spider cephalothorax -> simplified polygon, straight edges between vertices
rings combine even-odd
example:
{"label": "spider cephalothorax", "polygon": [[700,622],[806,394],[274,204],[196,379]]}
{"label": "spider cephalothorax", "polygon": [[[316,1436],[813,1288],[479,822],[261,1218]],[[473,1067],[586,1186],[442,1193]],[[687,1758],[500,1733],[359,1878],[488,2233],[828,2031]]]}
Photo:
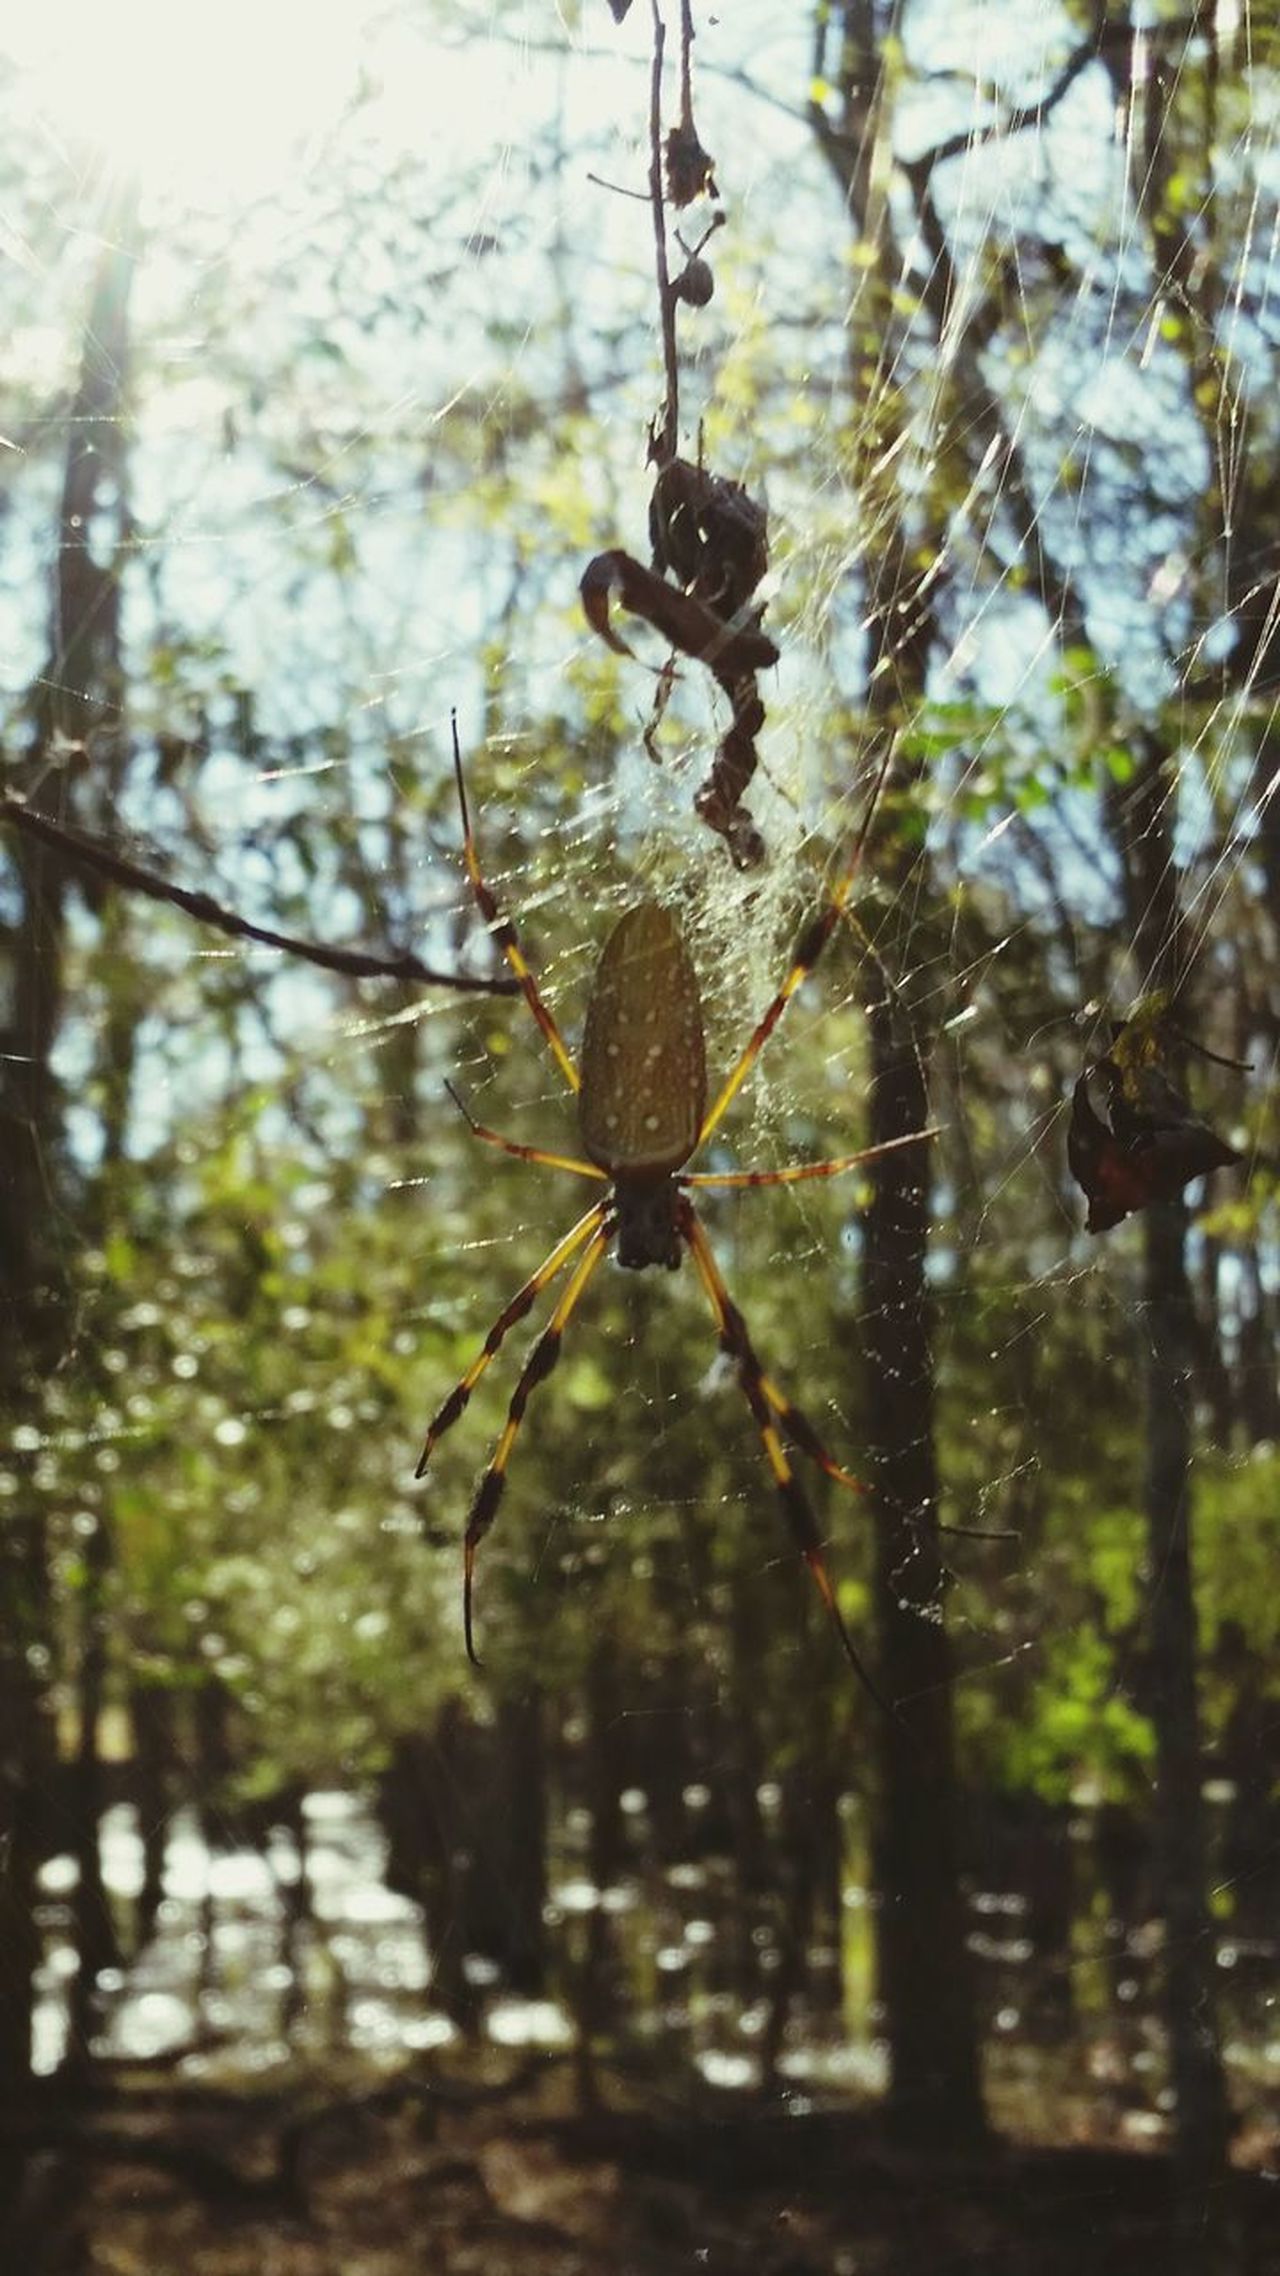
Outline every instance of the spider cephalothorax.
{"label": "spider cephalothorax", "polygon": [[501,910],[480,872],[454,725],[454,758],[467,869],[475,897],[577,1102],[584,1158],[559,1155],[512,1140],[480,1124],[463,1107],[474,1136],[511,1154],[595,1181],[609,1189],[562,1238],[493,1324],[483,1347],[431,1422],[416,1473],[421,1477],[441,1436],[458,1418],[506,1336],[549,1284],[568,1271],[561,1294],[520,1375],[500,1438],[473,1501],[465,1537],[464,1618],[467,1652],[473,1660],[472,1587],[476,1552],[496,1516],[512,1451],[530,1396],[556,1365],[566,1324],[611,1244],[624,1268],[676,1267],[688,1251],[715,1319],[722,1348],[735,1366],[793,1537],[820,1590],[849,1661],[863,1682],[873,1689],[842,1619],[824,1561],[815,1518],[786,1451],[787,1439],[841,1486],[861,1492],[860,1483],[833,1460],[812,1425],[763,1370],[742,1314],[729,1295],[695,1209],[692,1190],[792,1183],[837,1175],[928,1132],[836,1159],[766,1171],[689,1172],[686,1167],[721,1120],[784,1009],[824,949],[849,899],[889,759],[882,761],[852,855],[824,910],[805,930],[787,975],[707,1110],[703,1013],[697,978],[680,927],[670,911],[649,900],[623,914],[603,949],[587,1005],[580,1062],[575,1064],[524,956],[513,923]]}

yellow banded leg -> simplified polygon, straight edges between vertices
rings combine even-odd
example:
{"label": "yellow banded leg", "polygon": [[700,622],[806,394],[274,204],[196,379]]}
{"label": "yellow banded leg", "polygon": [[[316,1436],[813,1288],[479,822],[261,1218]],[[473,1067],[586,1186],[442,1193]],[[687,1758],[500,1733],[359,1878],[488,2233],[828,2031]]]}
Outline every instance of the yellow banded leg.
{"label": "yellow banded leg", "polygon": [[475,900],[512,973],[519,982],[526,1001],[561,1070],[570,1090],[575,1093],[580,1089],[580,1076],[551,1012],[543,1000],[535,976],[522,951],[515,925],[502,909],[482,875],[469,814],[455,712],[451,719],[455,776],[463,824],[465,864]]}
{"label": "yellow banded leg", "polygon": [[791,999],[817,963],[843,913],[860,870],[872,824],[893,759],[894,747],[890,740],[878,769],[864,815],[847,866],[831,889],[825,909],[804,930],[797,945],[793,963],[777,993],[763,1015],[703,1121],[698,1144],[703,1143],[717,1127]]}
{"label": "yellow banded leg", "polygon": [[503,1310],[489,1331],[482,1348],[431,1422],[414,1475],[419,1479],[423,1476],[437,1442],[462,1415],[475,1388],[512,1328],[527,1314],[540,1292],[554,1279],[604,1217],[605,1203],[596,1204],[575,1224]]}
{"label": "yellow banded leg", "polygon": [[716,1322],[723,1350],[736,1362],[739,1384],[752,1411],[788,1526],[824,1603],[850,1667],[867,1692],[886,1712],[890,1712],[856,1649],[838,1605],[822,1552],[814,1514],[791,1466],[772,1416],[766,1378],[741,1314],[728,1293],[692,1205],[685,1202],[679,1227],[690,1249]]}
{"label": "yellow banded leg", "polygon": [[493,1525],[505,1485],[507,1467],[532,1391],[551,1373],[559,1359],[563,1330],[601,1260],[614,1231],[613,1220],[606,1218],[597,1228],[556,1305],[547,1326],[533,1348],[512,1397],[507,1418],[490,1463],[478,1487],[469,1517],[464,1542],[464,1630],[467,1655],[474,1665],[479,1665],[473,1642],[472,1605],[474,1565],[478,1546]]}
{"label": "yellow banded leg", "polygon": [[445,1088],[467,1123],[472,1135],[516,1158],[561,1170],[599,1182],[608,1182],[607,1173],[594,1164],[580,1158],[566,1156],[510,1139],[477,1121],[454,1085],[446,1079]]}
{"label": "yellow banded leg", "polygon": [[828,1477],[847,1490],[859,1495],[867,1492],[864,1482],[840,1466],[830,1454],[815,1428],[803,1413],[766,1374],[761,1376],[761,1387],[768,1403],[778,1417],[786,1434]]}
{"label": "yellow banded leg", "polygon": [[876,1144],[850,1156],[762,1171],[743,1171],[692,1173],[681,1177],[679,1183],[683,1186],[703,1188],[740,1188],[791,1184],[838,1176],[906,1146],[919,1144],[941,1134],[937,1125]]}

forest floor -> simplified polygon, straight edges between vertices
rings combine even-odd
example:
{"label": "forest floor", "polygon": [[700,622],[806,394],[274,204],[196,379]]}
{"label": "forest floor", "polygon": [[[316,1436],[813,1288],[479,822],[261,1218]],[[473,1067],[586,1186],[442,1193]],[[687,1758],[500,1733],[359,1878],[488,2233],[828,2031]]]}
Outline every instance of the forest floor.
{"label": "forest floor", "polygon": [[586,2109],[570,2066],[537,2060],[498,2080],[422,2068],[374,2081],[334,2066],[278,2084],[230,2089],[128,2073],[70,2106],[63,2094],[0,2125],[0,2143],[27,2145],[26,2175],[1,2258],[5,2276],[451,2276],[823,2276],[1173,2276],[1176,2269],[1225,2276],[1280,2276],[1280,2178],[1266,2168],[1240,2171],[1178,2224],[1175,2169],[1165,2154],[1084,2145],[1050,2148],[1002,2138],[986,2150],[928,2155],[891,2148],[877,2120],[855,2110],[794,2115],[740,2101],[680,2108],[600,2081],[600,2107]]}

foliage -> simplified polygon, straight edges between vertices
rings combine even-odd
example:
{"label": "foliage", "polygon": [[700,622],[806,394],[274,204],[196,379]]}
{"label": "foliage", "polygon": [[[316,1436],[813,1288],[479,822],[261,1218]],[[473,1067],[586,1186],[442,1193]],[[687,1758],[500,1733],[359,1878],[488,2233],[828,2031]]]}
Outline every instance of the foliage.
{"label": "foliage", "polygon": [[[1062,1811],[1081,1791],[1140,1810],[1153,1756],[1140,1379],[1152,1332],[1136,1219],[1087,1244],[1065,1165],[1066,1098],[1112,1018],[1151,984],[1134,898],[1137,797],[1158,775],[1196,1036],[1219,1055],[1213,1115],[1252,1174],[1224,1173],[1193,1235],[1196,1585],[1212,1735],[1275,1665],[1277,748],[1274,720],[1275,327],[1264,255],[1275,190],[1264,118],[1278,69],[1258,17],[1253,66],[1210,71],[1208,35],[1186,51],[1129,175],[1112,140],[1114,52],[1105,43],[1042,120],[1002,128],[1002,167],[1042,166],[1011,224],[998,190],[966,205],[994,140],[923,159],[926,34],[887,46],[879,128],[837,73],[727,86],[708,73],[705,132],[742,207],[716,241],[717,291],[686,372],[686,414],[726,490],[769,494],[771,682],[752,805],[770,864],[741,877],[689,809],[741,694],[699,671],[677,681],[655,765],[642,740],[650,682],[584,634],[576,594],[588,558],[629,564],[662,630],[689,602],[632,558],[653,484],[643,437],[662,390],[648,298],[649,214],[578,180],[619,156],[594,106],[530,108],[516,180],[500,121],[447,173],[410,143],[372,168],[382,112],[367,86],[270,235],[142,209],[129,373],[116,418],[128,467],[118,673],[83,739],[45,735],[51,588],[94,217],[48,147],[5,142],[4,187],[41,290],[41,347],[7,277],[0,340],[15,464],[0,453],[0,583],[14,626],[5,731],[23,796],[63,782],[70,817],[264,924],[322,939],[410,942],[427,964],[485,970],[493,953],[465,890],[444,722],[460,706],[483,861],[572,1039],[611,922],[644,893],[678,904],[704,985],[715,1068],[740,1050],[857,823],[873,734],[897,732],[897,771],[849,925],[795,1003],[715,1144],[714,1161],[762,1168],[852,1150],[866,1137],[867,1009],[892,994],[931,1073],[937,1169],[929,1244],[945,1584],[921,1611],[955,1638],[962,1780],[968,1791]],[[310,972],[144,903],[115,925],[104,888],[64,878],[53,1110],[41,1156],[67,1336],[44,1385],[3,1385],[17,1418],[0,1489],[48,1525],[51,1613],[41,1664],[63,1702],[83,1675],[93,1529],[110,1536],[108,1690],[119,1703],[143,1675],[186,1698],[215,1679],[237,1702],[233,1776],[245,1793],[373,1779],[415,1735],[546,1700],[559,1824],[578,1806],[603,1637],[629,1787],[720,1781],[736,1855],[748,1850],[763,1786],[871,1793],[880,1742],[811,1608],[749,1424],[692,1276],[601,1276],[530,1419],[478,1585],[485,1679],[461,1657],[458,1539],[534,1325],[515,1335],[416,1489],[410,1481],[426,1422],[508,1298],[572,1221],[572,1184],[476,1144],[443,1093],[449,1075],[484,1121],[533,1145],[566,1146],[573,1122],[524,1006]],[[709,1232],[768,1369],[858,1474],[875,1433],[862,1270],[868,1182],[708,1197]],[[868,1635],[877,1573],[867,1502],[818,1483],[843,1615]],[[885,607],[926,626],[917,702],[882,701],[864,673],[870,622]],[[887,182],[883,243],[854,242],[825,174],[866,133]],[[27,880],[5,838],[0,960],[18,972]],[[1017,60],[982,82],[981,104],[1015,121],[1035,92]],[[791,1868],[786,1827],[765,1839],[771,1900]],[[741,121],[806,100],[812,111],[752,140]],[[947,61],[948,102],[976,91]]]}

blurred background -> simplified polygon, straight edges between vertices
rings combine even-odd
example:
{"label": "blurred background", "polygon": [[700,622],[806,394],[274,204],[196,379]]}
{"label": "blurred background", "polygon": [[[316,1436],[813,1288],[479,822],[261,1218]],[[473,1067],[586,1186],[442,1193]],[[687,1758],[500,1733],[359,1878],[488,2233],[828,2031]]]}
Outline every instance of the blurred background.
{"label": "blurred background", "polygon": [[[1277,405],[1280,38],[1264,6],[1123,9],[1073,0],[858,0],[665,11],[664,125],[681,122],[681,63],[716,186],[664,220],[673,273],[716,214],[709,303],[667,307],[679,364],[679,452],[768,508],[770,670],[748,802],[766,858],[742,869],[693,806],[732,718],[727,690],[687,657],[647,749],[661,640],[615,612],[635,659],[592,636],[576,588],[603,550],[649,559],[653,440],[666,386],[650,185],[654,12],[593,1],[351,0],[183,11],[54,0],[0,38],[0,1559],[0,2230],[15,2270],[286,2271],[1015,2268],[1266,2265],[1280,2085],[1276,1082],[1280,885]],[[892,1711],[857,1688],[786,1528],[750,1412],[693,1272],[597,1276],[523,1428],[477,1575],[478,1674],[462,1651],[461,1533],[541,1316],[517,1328],[416,1484],[425,1430],[503,1309],[585,1205],[569,1178],[478,1144],[445,1091],[524,1144],[577,1153],[573,1103],[521,999],[450,987],[503,970],[467,886],[448,725],[456,707],[480,860],[574,1049],[597,957],[621,911],[650,895],[677,911],[703,988],[713,1091],[747,1041],[857,833],[881,756],[894,754],[852,907],[697,1167],[780,1169],[932,1128],[936,1137],[837,1180],[705,1195],[706,1230],[768,1373],[866,1490],[848,1495],[799,1453],[844,1619]],[[1093,1236],[1065,1155],[1072,1089],[1137,1002],[1157,1000],[1158,1068],[1238,1162]],[[31,814],[277,933],[426,963],[444,982],[352,977],[206,926],[26,827]]]}

